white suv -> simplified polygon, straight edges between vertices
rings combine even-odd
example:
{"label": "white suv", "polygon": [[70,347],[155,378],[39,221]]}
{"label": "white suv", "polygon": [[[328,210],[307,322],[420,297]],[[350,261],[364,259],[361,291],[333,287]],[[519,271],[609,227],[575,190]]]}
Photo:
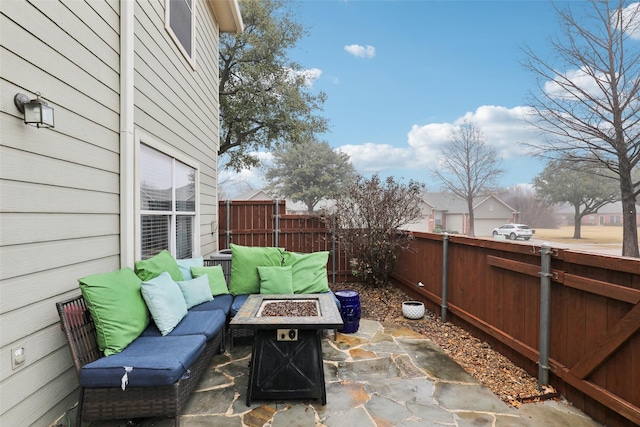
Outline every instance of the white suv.
{"label": "white suv", "polygon": [[503,235],[512,240],[516,240],[516,239],[521,237],[525,240],[529,240],[535,231],[528,226],[523,224],[505,224],[497,228],[493,229],[492,233],[494,237],[498,235]]}

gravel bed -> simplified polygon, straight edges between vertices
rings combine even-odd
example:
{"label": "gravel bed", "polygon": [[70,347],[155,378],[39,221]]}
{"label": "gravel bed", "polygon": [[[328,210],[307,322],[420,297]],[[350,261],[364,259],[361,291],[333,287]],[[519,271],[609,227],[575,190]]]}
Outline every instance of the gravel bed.
{"label": "gravel bed", "polygon": [[279,317],[283,316],[296,317],[305,317],[318,316],[317,309],[315,302],[309,301],[282,301],[278,302],[272,302],[266,303],[262,312],[262,316],[272,316]]}
{"label": "gravel bed", "polygon": [[487,343],[479,340],[463,329],[448,322],[444,324],[435,313],[427,310],[423,320],[408,320],[402,314],[402,302],[410,299],[404,292],[392,286],[380,289],[358,283],[332,285],[332,290],[349,289],[359,292],[362,318],[399,325],[415,331],[425,336],[441,347],[446,353],[477,380],[489,389],[508,405],[517,406],[529,402],[558,397],[553,388],[547,388],[541,392],[538,388],[537,379],[496,351]]}

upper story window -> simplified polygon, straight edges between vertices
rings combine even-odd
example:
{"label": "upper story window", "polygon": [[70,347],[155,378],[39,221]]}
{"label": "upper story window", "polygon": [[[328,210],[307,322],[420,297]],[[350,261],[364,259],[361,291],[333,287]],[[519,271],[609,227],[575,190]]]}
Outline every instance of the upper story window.
{"label": "upper story window", "polygon": [[140,144],[140,167],[139,171],[140,179],[140,233],[141,259],[147,259],[165,249],[169,250],[177,259],[193,257],[198,252],[197,243],[197,185],[198,173],[197,169],[147,145]]}
{"label": "upper story window", "polygon": [[166,4],[165,27],[182,53],[192,66],[194,66],[195,57],[194,50],[195,42],[194,20],[195,0],[166,0]]}

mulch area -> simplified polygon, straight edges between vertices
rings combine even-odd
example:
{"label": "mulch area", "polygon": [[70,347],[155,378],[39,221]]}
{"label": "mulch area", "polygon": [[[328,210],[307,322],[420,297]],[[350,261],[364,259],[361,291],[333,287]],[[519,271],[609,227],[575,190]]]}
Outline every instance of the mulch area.
{"label": "mulch area", "polygon": [[438,345],[454,360],[478,381],[489,389],[508,405],[514,406],[558,396],[552,388],[547,388],[541,392],[538,388],[537,379],[496,351],[487,343],[479,340],[463,329],[450,323],[443,323],[436,314],[427,310],[423,320],[408,320],[402,314],[402,302],[411,299],[402,291],[391,285],[386,288],[376,288],[359,283],[345,283],[331,286],[332,290],[350,289],[358,292],[361,306],[362,318],[403,326],[421,334]]}

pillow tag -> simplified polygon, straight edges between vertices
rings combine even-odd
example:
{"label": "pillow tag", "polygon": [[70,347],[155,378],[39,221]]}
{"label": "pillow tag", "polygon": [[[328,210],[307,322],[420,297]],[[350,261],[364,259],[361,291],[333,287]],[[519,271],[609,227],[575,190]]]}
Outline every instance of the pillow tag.
{"label": "pillow tag", "polygon": [[125,373],[121,379],[121,387],[123,391],[125,390],[128,383],[128,373],[132,371],[134,367],[130,367],[124,366]]}

